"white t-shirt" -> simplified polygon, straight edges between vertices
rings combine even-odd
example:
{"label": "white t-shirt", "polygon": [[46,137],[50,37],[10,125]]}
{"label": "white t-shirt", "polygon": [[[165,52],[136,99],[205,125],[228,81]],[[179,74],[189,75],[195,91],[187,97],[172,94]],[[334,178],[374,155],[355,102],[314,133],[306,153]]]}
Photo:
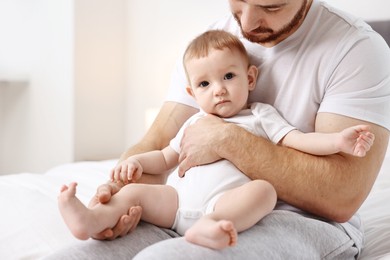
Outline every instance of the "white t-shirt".
{"label": "white t-shirt", "polygon": [[[390,50],[383,38],[368,25],[360,19],[336,9],[319,0],[313,0],[312,5],[304,21],[298,30],[286,39],[273,47],[267,48],[244,39],[232,14],[212,25],[209,29],[221,29],[231,32],[240,38],[247,49],[251,62],[259,68],[259,76],[255,90],[250,93],[249,102],[260,102],[273,105],[284,118],[292,125],[303,132],[313,132],[317,113],[326,112],[350,117],[374,123],[390,130]],[[172,77],[171,86],[166,100],[186,104],[194,107],[198,107],[194,100],[186,93],[185,88],[187,83],[181,60]],[[347,223],[341,224],[359,247],[362,243],[363,237],[359,218],[356,216]]]}

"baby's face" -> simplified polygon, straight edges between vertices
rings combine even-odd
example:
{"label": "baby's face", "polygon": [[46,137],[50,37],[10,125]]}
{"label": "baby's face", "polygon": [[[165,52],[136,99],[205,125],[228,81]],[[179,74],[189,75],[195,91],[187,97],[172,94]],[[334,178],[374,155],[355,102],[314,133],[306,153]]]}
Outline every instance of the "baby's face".
{"label": "baby's face", "polygon": [[248,94],[252,87],[249,83],[248,68],[247,62],[242,55],[236,50],[231,50],[225,47],[222,51],[214,49],[210,51],[207,57],[189,59],[186,63],[186,68],[190,83],[191,95],[195,98],[201,109],[207,113],[217,115],[221,117],[230,117],[236,114],[247,106]]}

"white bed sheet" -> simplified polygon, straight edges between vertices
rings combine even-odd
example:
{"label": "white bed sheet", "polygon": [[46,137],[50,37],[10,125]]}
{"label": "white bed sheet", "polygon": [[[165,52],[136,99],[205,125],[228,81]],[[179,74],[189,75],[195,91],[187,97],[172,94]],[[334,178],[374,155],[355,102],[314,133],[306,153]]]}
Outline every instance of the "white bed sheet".
{"label": "white bed sheet", "polygon": [[[98,185],[106,181],[108,172],[114,165],[115,160],[96,162],[82,162],[63,165],[54,168],[43,174],[24,173],[0,176],[0,208],[1,212],[0,231],[0,259],[38,259],[72,243],[77,241],[70,233],[60,217],[57,207],[57,196],[61,185],[73,181],[78,181],[78,197],[86,204],[94,193]],[[360,259],[366,260],[381,259],[390,259],[390,158],[386,158],[384,165],[375,185],[369,197],[359,211],[365,223],[366,243]]]}
{"label": "white bed sheet", "polygon": [[0,178],[0,208],[1,212],[0,231],[0,259],[38,259],[43,256],[50,254],[58,249],[77,241],[70,233],[62,220],[57,207],[57,195],[62,184],[67,184],[74,180],[79,183],[77,196],[85,203],[92,197],[98,185],[107,181],[108,172],[115,165],[115,161],[103,161],[101,162],[84,162],[64,165],[54,168],[43,174],[24,173],[2,176]]}

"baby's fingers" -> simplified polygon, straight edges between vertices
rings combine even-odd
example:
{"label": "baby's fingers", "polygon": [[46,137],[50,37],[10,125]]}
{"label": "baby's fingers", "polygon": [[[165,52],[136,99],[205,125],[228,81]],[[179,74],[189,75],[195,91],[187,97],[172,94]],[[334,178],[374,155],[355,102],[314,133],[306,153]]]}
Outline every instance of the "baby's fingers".
{"label": "baby's fingers", "polygon": [[138,166],[134,165],[132,165],[128,167],[127,175],[126,178],[127,176],[127,180],[128,182],[132,181],[135,181],[137,178],[139,174],[138,175],[139,170]]}
{"label": "baby's fingers", "polygon": [[364,144],[365,146],[369,146],[368,149],[373,145],[375,139],[375,135],[373,133],[369,132],[365,132],[361,134],[360,134],[358,142]]}
{"label": "baby's fingers", "polygon": [[110,175],[110,179],[111,181],[115,181],[116,180],[116,176],[117,168],[119,166],[116,166],[111,170]]}
{"label": "baby's fingers", "polygon": [[354,155],[358,157],[364,157],[366,155],[367,151],[363,145],[359,144],[358,144],[355,149],[354,151]]}
{"label": "baby's fingers", "polygon": [[366,154],[370,149],[374,141],[375,137],[373,133],[369,132],[364,132],[366,133],[361,133],[357,141],[357,143],[355,149],[355,155],[361,157],[365,156]]}
{"label": "baby's fingers", "polygon": [[116,166],[111,172],[111,176],[110,176],[112,181],[120,181],[122,180],[121,176],[123,171],[127,171],[127,165],[125,164],[120,164]]}

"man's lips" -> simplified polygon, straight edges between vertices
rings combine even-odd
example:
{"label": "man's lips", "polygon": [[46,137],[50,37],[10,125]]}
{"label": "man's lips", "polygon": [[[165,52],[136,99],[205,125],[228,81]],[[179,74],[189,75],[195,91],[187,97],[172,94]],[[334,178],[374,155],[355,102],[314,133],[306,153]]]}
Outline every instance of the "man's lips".
{"label": "man's lips", "polygon": [[275,32],[271,29],[267,28],[258,28],[254,30],[249,33],[250,34],[257,35],[255,34],[266,33],[271,33]]}
{"label": "man's lips", "polygon": [[253,30],[249,32],[245,32],[244,35],[248,37],[255,37],[261,35],[268,34],[272,34],[274,31],[271,29],[263,28],[259,28],[254,30]]}

